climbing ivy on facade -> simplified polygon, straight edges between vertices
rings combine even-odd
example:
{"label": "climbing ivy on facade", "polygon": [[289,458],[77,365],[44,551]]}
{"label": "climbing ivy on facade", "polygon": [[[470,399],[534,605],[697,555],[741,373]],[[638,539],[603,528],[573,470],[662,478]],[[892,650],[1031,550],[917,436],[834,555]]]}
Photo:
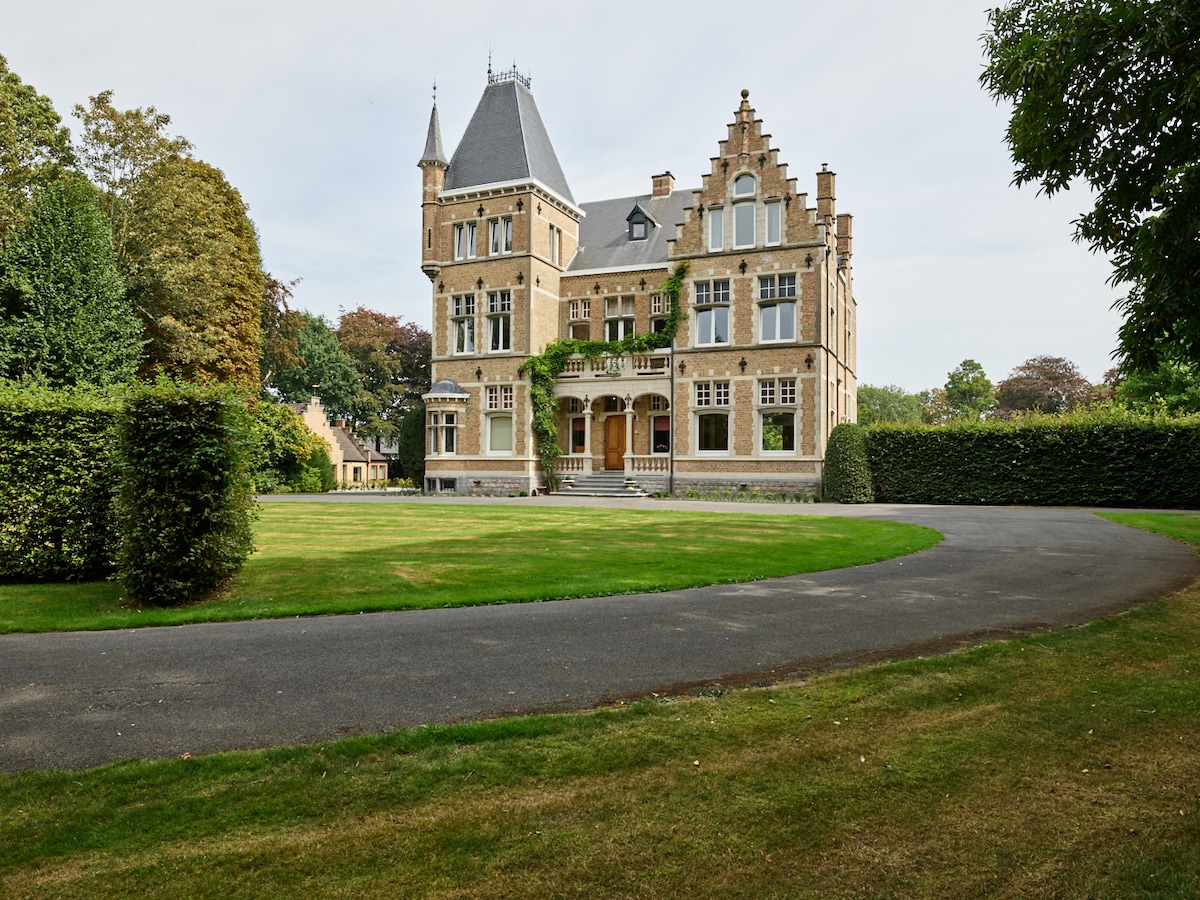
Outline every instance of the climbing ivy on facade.
{"label": "climbing ivy on facade", "polygon": [[687,262],[680,262],[659,290],[668,301],[668,310],[662,331],[628,336],[620,341],[596,341],[573,339],[560,339],[550,342],[542,354],[529,356],[520,368],[520,374],[529,376],[533,416],[531,427],[536,441],[538,459],[549,481],[553,483],[555,465],[562,452],[558,442],[558,406],[554,392],[555,382],[572,356],[580,355],[587,359],[643,353],[664,349],[672,345],[680,322],[686,317],[679,299],[688,266]]}

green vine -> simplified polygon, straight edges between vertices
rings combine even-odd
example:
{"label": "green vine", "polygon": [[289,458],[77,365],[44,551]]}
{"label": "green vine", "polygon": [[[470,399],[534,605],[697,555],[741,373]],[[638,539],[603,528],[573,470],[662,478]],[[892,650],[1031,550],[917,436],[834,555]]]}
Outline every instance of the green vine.
{"label": "green vine", "polygon": [[536,440],[538,458],[550,484],[554,481],[553,469],[562,452],[558,444],[558,410],[554,392],[555,382],[572,356],[581,355],[587,359],[628,354],[645,353],[670,347],[685,313],[679,299],[688,266],[687,261],[679,263],[659,290],[670,302],[662,331],[629,336],[619,341],[589,341],[574,339],[560,339],[551,342],[542,354],[527,357],[518,374],[529,376],[533,416],[531,427]]}

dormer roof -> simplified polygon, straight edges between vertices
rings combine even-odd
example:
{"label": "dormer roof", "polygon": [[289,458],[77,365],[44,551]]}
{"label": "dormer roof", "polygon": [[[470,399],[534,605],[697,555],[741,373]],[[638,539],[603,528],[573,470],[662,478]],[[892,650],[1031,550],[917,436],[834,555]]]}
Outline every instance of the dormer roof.
{"label": "dormer roof", "polygon": [[514,77],[507,80],[490,80],[451,160],[443,191],[448,192],[493,184],[526,181],[537,181],[574,207],[575,202],[539,113],[531,92],[523,81]]}

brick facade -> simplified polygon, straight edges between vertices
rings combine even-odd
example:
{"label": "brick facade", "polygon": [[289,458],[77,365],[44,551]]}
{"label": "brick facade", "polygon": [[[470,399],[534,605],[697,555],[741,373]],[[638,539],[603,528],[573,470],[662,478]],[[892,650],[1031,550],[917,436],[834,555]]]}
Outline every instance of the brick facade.
{"label": "brick facade", "polygon": [[[517,493],[542,489],[547,481],[536,461],[528,383],[518,372],[523,361],[560,337],[606,340],[652,330],[667,311],[660,287],[680,261],[689,265],[680,301],[686,311],[672,348],[636,356],[571,361],[558,380],[560,476],[620,470],[652,490],[816,493],[827,436],[834,425],[856,419],[856,310],[852,282],[852,217],[836,211],[835,174],[823,165],[816,176],[816,206],[788,174],[745,93],[698,189],[677,191],[672,174],[653,175],[648,195],[576,205],[543,131],[513,150],[488,131],[505,134],[503,116],[520,105],[526,122],[533,102],[526,82],[517,80],[492,79],[453,161],[444,160],[435,108],[423,160],[423,269],[433,282],[433,390],[427,397],[427,490],[463,493]],[[463,175],[493,162],[472,157],[468,148],[485,144],[526,164],[478,185]]]}

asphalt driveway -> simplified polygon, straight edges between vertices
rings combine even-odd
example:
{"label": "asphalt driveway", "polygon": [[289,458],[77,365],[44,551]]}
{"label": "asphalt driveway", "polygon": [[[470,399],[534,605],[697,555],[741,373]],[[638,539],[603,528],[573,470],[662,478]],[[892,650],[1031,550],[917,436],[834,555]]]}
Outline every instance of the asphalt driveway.
{"label": "asphalt driveway", "polygon": [[[489,502],[726,510],[774,515],[819,514],[891,519],[931,526],[946,535],[941,545],[913,556],[832,572],[664,593],[545,603],[82,633],[0,636],[0,772],[49,767],[83,768],[128,757],[156,758],[314,741],[428,723],[596,707],[620,699],[780,680],[840,666],[937,652],[978,642],[1084,623],[1185,586],[1200,577],[1200,557],[1180,543],[1101,520],[1085,510],[963,507],[705,504],[551,497]],[[403,505],[430,499],[367,498],[363,500]]]}

